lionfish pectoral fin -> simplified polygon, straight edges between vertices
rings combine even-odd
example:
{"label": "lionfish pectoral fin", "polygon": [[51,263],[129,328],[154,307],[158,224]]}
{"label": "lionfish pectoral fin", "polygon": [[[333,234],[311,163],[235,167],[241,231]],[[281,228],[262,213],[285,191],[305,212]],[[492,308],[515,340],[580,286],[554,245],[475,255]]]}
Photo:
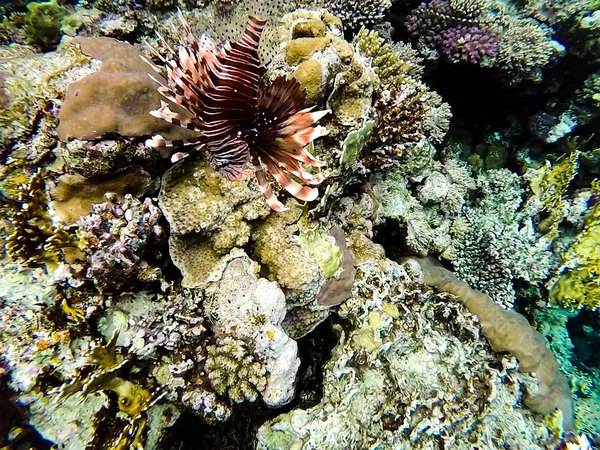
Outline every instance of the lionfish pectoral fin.
{"label": "lionfish pectoral fin", "polygon": [[280,202],[272,191],[270,184],[266,177],[263,169],[260,163],[256,158],[253,161],[255,175],[259,185],[259,189],[260,189],[267,203],[274,211],[278,212],[282,212],[288,210],[288,208]]}

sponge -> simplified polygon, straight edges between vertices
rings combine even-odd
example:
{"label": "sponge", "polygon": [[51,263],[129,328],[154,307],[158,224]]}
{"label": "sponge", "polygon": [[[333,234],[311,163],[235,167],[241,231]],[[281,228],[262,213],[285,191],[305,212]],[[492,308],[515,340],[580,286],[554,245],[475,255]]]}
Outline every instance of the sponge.
{"label": "sponge", "polygon": [[536,372],[538,379],[539,388],[537,394],[526,397],[525,404],[535,412],[546,415],[551,413],[556,409],[561,409],[563,418],[563,430],[568,431],[576,431],[575,426],[573,400],[568,381],[559,369],[558,364],[541,333],[531,327],[526,318],[517,312],[505,309],[498,305],[487,295],[471,288],[464,282],[460,280],[450,271],[438,265],[433,265],[438,262],[430,258],[416,259],[423,271],[425,284],[435,287],[441,291],[451,293],[460,299],[470,312],[478,317],[482,331],[495,351],[509,351],[519,360],[519,370],[523,372]]}

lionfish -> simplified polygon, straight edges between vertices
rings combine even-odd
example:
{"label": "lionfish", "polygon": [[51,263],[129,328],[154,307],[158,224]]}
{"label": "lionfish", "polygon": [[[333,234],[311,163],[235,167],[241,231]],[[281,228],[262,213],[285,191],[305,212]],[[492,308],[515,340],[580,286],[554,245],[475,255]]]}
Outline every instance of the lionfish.
{"label": "lionfish", "polygon": [[[181,43],[176,53],[161,35],[157,36],[169,54],[166,58],[151,46],[151,51],[167,68],[166,84],[159,77],[149,76],[159,84],[158,91],[163,97],[188,111],[189,117],[173,112],[165,101],[161,101],[161,107],[149,113],[154,116],[179,126],[199,132],[198,136],[188,140],[169,141],[158,135],[146,141],[146,145],[154,147],[189,147],[189,151],[206,148],[208,162],[228,180],[240,179],[248,163],[252,163],[256,179],[268,205],[278,213],[287,209],[274,195],[263,166],[284,189],[299,200],[312,201],[318,197],[318,189],[306,185],[318,185],[324,180],[320,173],[312,175],[302,165],[318,168],[323,165],[305,148],[311,141],[328,133],[324,127],[312,125],[330,111],[312,111],[314,107],[304,108],[306,94],[295,79],[280,77],[268,85],[262,80],[266,69],[260,62],[258,54],[259,38],[267,21],[250,16],[244,33],[238,40],[218,47],[208,35],[203,34],[197,39],[180,11],[178,15],[183,29],[183,35],[175,29]],[[171,156],[172,163],[188,157],[188,152],[178,151]],[[145,58],[142,58],[161,76],[161,70]],[[303,182],[295,181],[290,174]]]}

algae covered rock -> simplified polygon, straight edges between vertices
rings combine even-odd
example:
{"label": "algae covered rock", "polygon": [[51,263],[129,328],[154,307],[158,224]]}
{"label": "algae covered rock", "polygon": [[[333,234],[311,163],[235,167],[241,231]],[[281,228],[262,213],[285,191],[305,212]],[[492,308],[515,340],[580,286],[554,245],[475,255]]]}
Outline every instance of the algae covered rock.
{"label": "algae covered rock", "polygon": [[[499,359],[481,338],[476,318],[457,302],[448,301],[442,295],[426,296],[420,291],[416,267],[408,265],[401,266],[388,260],[365,262],[359,266],[353,297],[340,307],[340,315],[348,322],[337,330],[343,338],[338,344],[324,370],[324,392],[321,402],[310,409],[297,409],[276,418],[261,427],[257,436],[259,449],[328,449],[377,447],[385,449],[402,448],[425,449],[442,442],[449,447],[466,450],[475,444],[492,449],[504,448],[503,442],[511,442],[518,447],[542,450],[550,443],[551,435],[520,405],[521,391],[513,379],[517,365],[514,359]],[[491,429],[494,436],[493,440],[488,437]],[[470,437],[468,441],[463,438],[467,432]]]}

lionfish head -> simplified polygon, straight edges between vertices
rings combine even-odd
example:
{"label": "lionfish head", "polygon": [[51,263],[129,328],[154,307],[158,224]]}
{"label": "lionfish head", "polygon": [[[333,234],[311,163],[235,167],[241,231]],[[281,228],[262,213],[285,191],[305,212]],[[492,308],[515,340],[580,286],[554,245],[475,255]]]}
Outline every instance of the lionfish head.
{"label": "lionfish head", "polygon": [[[305,94],[296,80],[279,77],[267,86],[262,78],[266,70],[261,64],[258,55],[259,40],[266,21],[251,16],[243,35],[236,41],[218,47],[212,39],[203,33],[198,40],[180,11],[181,30],[174,30],[181,43],[176,52],[159,36],[169,55],[165,57],[152,47],[152,52],[166,67],[165,82],[159,77],[149,76],[159,84],[158,91],[163,97],[188,111],[189,117],[173,112],[166,102],[149,114],[169,122],[199,132],[198,137],[184,141],[169,141],[157,135],[147,141],[146,145],[156,147],[181,147],[185,149],[173,154],[172,161],[182,160],[193,150],[205,148],[210,164],[229,180],[240,178],[248,163],[252,164],[260,188],[269,206],[278,212],[286,209],[273,193],[265,172],[269,173],[282,187],[298,200],[311,201],[318,197],[317,185],[323,181],[322,175],[308,172],[305,167],[319,168],[323,165],[305,148],[313,140],[328,133],[325,128],[313,125],[328,112],[304,108]],[[144,58],[159,75],[162,71]]]}

